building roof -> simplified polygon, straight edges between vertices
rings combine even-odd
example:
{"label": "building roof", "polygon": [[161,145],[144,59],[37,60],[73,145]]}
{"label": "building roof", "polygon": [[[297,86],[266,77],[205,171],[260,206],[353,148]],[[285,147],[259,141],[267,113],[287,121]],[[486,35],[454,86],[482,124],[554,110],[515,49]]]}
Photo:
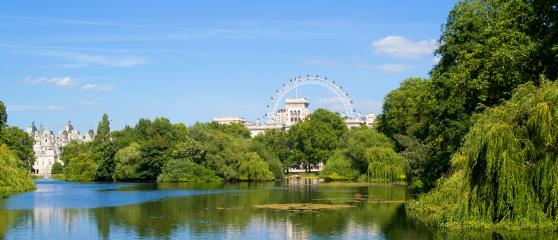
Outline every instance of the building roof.
{"label": "building roof", "polygon": [[305,98],[286,98],[285,100],[285,104],[309,104],[309,100]]}

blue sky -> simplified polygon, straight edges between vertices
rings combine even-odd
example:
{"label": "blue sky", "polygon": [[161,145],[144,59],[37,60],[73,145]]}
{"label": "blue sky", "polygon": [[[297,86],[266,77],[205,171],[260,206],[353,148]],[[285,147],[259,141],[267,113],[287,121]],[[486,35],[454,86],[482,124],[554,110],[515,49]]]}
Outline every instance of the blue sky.
{"label": "blue sky", "polygon": [[[197,121],[208,121],[215,116],[238,115],[253,121],[264,115],[270,98],[281,84],[298,75],[317,74],[336,81],[350,94],[357,111],[380,113],[382,101],[386,93],[395,88],[407,77],[415,76],[426,77],[436,58],[432,53],[440,34],[440,29],[455,1],[280,1],[141,1],[135,0],[113,1],[3,1],[0,5],[0,100],[7,105],[9,124],[25,128],[32,120],[58,131],[69,118],[81,130],[95,127],[103,112],[109,114],[114,130],[128,124],[135,124],[139,118],[169,117],[173,122],[183,122],[189,125]],[[328,91],[319,87],[308,86],[299,88],[298,94],[310,98],[312,108],[323,107],[339,111],[340,105]]]}

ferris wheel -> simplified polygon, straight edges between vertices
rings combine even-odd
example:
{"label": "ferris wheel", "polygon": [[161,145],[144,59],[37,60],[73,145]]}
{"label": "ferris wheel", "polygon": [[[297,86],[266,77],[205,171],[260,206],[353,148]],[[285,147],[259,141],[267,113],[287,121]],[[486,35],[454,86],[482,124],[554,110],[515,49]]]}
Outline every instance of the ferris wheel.
{"label": "ferris wheel", "polygon": [[353,113],[357,111],[353,109],[352,105],[353,101],[349,98],[349,94],[343,90],[343,86],[337,85],[335,81],[331,81],[326,77],[306,75],[307,76],[299,76],[289,80],[289,82],[284,83],[280,88],[276,90],[274,97],[271,97],[271,103],[267,107],[267,111],[264,118],[269,125],[274,122],[279,105],[284,97],[290,92],[300,86],[307,85],[316,85],[324,87],[329,90],[336,95],[336,97],[342,104],[344,108],[344,112],[343,113],[344,117],[353,118]]}

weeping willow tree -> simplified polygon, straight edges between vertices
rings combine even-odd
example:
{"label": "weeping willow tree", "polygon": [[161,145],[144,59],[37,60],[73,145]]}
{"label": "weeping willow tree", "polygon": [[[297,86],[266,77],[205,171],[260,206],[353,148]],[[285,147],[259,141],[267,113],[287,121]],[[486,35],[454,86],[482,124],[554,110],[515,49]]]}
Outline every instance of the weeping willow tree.
{"label": "weeping willow tree", "polygon": [[261,159],[259,155],[255,152],[250,152],[245,154],[243,159],[239,165],[239,180],[245,181],[250,180],[269,180],[274,179],[274,174],[270,171],[266,162]]}
{"label": "weeping willow tree", "polygon": [[0,146],[0,197],[6,197],[11,194],[21,192],[32,190],[36,188],[36,187],[31,177],[28,173],[26,169],[21,162],[12,151],[10,151],[6,145],[2,144]]}
{"label": "weeping willow tree", "polygon": [[374,147],[367,149],[365,157],[368,162],[367,177],[369,181],[393,181],[404,178],[405,174],[405,168],[406,164],[403,157],[395,152],[393,148],[377,147]]}
{"label": "weeping willow tree", "polygon": [[512,99],[477,116],[474,124],[467,135],[461,148],[452,158],[452,175],[439,180],[437,188],[409,204],[409,212],[430,224],[445,227],[504,227],[513,226],[556,229],[558,216],[558,83],[543,82],[539,88],[529,84],[521,86],[515,90]]}

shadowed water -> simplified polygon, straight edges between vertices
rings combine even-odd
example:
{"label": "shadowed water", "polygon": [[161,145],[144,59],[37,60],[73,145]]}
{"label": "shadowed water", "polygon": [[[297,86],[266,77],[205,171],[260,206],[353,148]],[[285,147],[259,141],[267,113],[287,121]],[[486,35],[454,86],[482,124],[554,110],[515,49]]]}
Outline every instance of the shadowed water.
{"label": "shadowed water", "polygon": [[[7,199],[0,199],[0,238],[13,239],[185,239],[385,239],[519,239],[542,238],[553,239],[551,234],[522,234],[518,235],[497,233],[443,233],[432,231],[406,218],[403,204],[408,197],[405,187],[386,185],[352,184],[327,184],[309,181],[221,184],[165,184],[143,183],[85,184],[56,181],[38,180],[37,191],[15,195]],[[347,204],[352,208],[316,211],[293,211],[255,208],[257,204],[298,203]]]}

